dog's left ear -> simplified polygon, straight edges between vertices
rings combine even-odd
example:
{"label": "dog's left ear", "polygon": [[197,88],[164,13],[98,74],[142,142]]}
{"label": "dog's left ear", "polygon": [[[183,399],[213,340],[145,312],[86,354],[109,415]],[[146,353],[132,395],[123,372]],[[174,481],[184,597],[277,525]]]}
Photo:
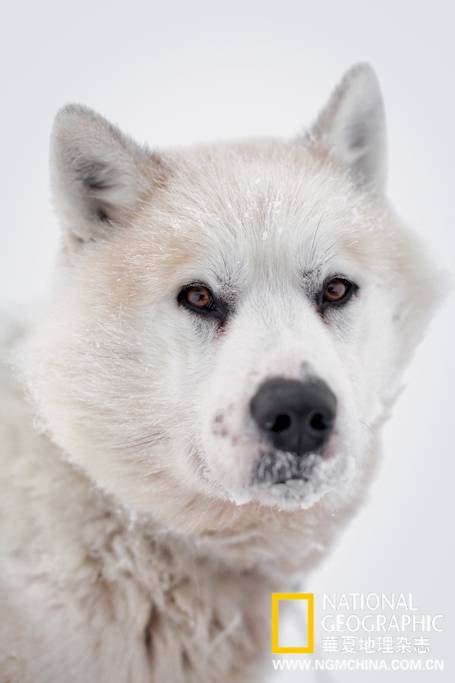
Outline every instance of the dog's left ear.
{"label": "dog's left ear", "polygon": [[354,181],[362,188],[379,193],[384,191],[386,176],[386,130],[384,106],[377,76],[369,64],[357,64],[347,72],[332,94],[326,106],[319,115],[308,136],[309,142],[321,148],[330,156],[348,168]]}

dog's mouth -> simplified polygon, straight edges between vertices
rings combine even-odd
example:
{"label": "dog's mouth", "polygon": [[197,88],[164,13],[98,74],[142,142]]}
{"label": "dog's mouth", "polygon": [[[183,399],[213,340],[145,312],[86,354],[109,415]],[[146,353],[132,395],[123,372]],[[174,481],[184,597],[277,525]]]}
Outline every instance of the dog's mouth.
{"label": "dog's mouth", "polygon": [[262,453],[254,469],[250,487],[253,497],[264,504],[285,507],[301,506],[307,497],[309,492],[313,487],[311,483],[314,471],[322,457],[318,454],[310,454],[303,457],[296,456],[295,454],[277,451]]}
{"label": "dog's mouth", "polygon": [[283,508],[308,508],[328,492],[338,487],[345,478],[346,470],[346,459],[340,454],[331,449],[317,453],[313,453],[300,456],[290,453],[275,451],[262,452],[255,466],[252,475],[249,488],[252,497],[262,504],[276,506]]}
{"label": "dog's mouth", "polygon": [[277,451],[269,451],[261,454],[255,467],[252,478],[252,485],[266,485],[271,486],[279,484],[284,484],[294,481],[301,481],[305,482],[309,481],[317,461],[321,456],[315,453],[300,457],[292,453]]}

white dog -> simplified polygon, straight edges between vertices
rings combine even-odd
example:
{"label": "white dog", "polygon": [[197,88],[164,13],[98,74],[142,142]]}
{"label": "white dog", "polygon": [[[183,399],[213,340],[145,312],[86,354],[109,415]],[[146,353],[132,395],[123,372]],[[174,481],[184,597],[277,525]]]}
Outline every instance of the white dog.
{"label": "white dog", "polygon": [[58,113],[52,138],[53,196],[64,234],[49,315],[23,336],[17,357],[31,401],[25,401],[14,379],[3,370],[0,505],[1,560],[0,683],[200,683],[256,680],[263,652],[270,650],[270,592],[287,589],[293,573],[315,565],[365,494],[378,455],[381,427],[400,385],[403,370],[423,332],[438,294],[432,269],[417,238],[403,227],[384,196],[386,169],[384,109],[377,80],[370,67],[361,64],[348,72],[309,132],[292,140],[251,140],[155,153],[139,146],[94,112],[74,104]]}

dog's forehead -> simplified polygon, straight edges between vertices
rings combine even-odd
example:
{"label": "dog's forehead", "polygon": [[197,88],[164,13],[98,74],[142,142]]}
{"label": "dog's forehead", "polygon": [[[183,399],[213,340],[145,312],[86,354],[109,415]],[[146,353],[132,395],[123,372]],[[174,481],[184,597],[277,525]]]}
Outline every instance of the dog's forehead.
{"label": "dog's forehead", "polygon": [[[169,177],[168,196],[171,200],[171,213],[178,204],[177,212],[187,223],[181,227],[189,227],[196,222],[209,233],[223,228],[235,236],[262,236],[264,229],[282,230],[284,221],[290,222],[294,217],[303,229],[313,219],[318,212],[330,210],[335,216],[346,212],[349,196],[355,194],[345,174],[326,158],[322,158],[304,144],[266,140],[214,145],[187,150],[175,159],[175,166]],[[328,200],[332,205],[329,209]]]}
{"label": "dog's forehead", "polygon": [[336,249],[340,250],[353,244],[357,248],[365,240],[368,226],[378,218],[343,172],[327,159],[319,157],[302,143],[274,141],[257,141],[237,144],[200,147],[175,156],[170,163],[173,169],[166,187],[156,203],[151,197],[147,220],[154,226],[158,225],[161,237],[169,246],[162,246],[162,251],[181,252],[180,267],[186,251],[188,261],[204,262],[216,272],[233,271],[245,264],[260,263],[262,267],[291,259],[297,262],[302,270],[316,268]]}
{"label": "dog's forehead", "polygon": [[167,290],[171,292],[186,282],[206,280],[208,284],[231,283],[239,289],[251,282],[272,277],[282,282],[316,270],[343,254],[366,269],[371,261],[376,268],[382,268],[382,252],[389,254],[391,241],[383,227],[384,204],[375,205],[351,184],[346,174],[329,160],[306,148],[302,142],[259,141],[202,147],[169,154],[169,173],[165,184],[144,198],[141,210],[126,230],[118,231],[113,240],[103,248],[103,260],[88,265],[96,269],[101,267],[110,284],[108,291],[124,300],[126,288],[129,299]]}

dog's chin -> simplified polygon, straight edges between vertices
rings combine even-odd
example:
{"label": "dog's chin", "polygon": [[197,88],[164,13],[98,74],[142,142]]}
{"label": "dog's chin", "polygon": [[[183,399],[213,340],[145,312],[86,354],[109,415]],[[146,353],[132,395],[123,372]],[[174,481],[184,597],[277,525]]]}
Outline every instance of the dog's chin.
{"label": "dog's chin", "polygon": [[323,496],[332,491],[339,491],[350,481],[352,474],[352,461],[341,453],[333,453],[311,454],[302,459],[298,459],[291,454],[285,453],[270,452],[262,455],[253,473],[252,479],[245,488],[231,493],[230,499],[238,505],[250,502],[255,502],[268,507],[273,507],[284,510],[308,509],[318,502]]}
{"label": "dog's chin", "polygon": [[292,478],[281,482],[273,483],[259,483],[253,484],[250,488],[251,494],[251,498],[261,504],[270,507],[274,507],[285,510],[302,509],[307,509],[311,507],[316,503],[327,493],[335,487],[335,483],[322,485],[314,482],[311,477],[307,479]]}

